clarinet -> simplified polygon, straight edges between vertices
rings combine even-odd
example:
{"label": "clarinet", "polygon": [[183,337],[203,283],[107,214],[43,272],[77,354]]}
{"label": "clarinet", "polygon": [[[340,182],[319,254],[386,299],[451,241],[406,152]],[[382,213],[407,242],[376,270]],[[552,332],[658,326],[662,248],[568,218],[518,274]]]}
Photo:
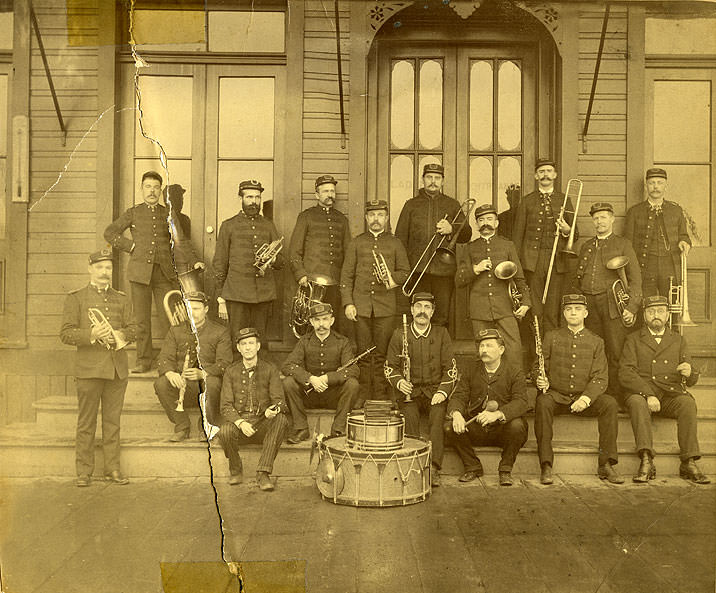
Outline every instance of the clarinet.
{"label": "clarinet", "polygon": [[[546,376],[545,365],[542,342],[540,335],[539,324],[536,314],[533,318],[535,337],[535,345],[537,358],[538,368],[538,377],[545,380],[548,378]],[[539,387],[537,391],[541,391]]]}
{"label": "clarinet", "polygon": [[[179,389],[179,397],[175,411],[180,412],[184,411],[183,403],[186,389],[186,380],[184,380],[184,386]],[[190,361],[190,347],[187,347],[187,349],[184,360],[183,367],[182,371],[186,371],[189,367]]]}
{"label": "clarinet", "polygon": [[[373,351],[377,346],[372,346],[365,351],[351,359],[343,365],[337,368],[335,372],[340,372],[346,369],[359,361]],[[306,395],[314,390],[313,385],[309,385],[305,392]]]}
{"label": "clarinet", "polygon": [[[399,358],[403,358],[403,378],[409,383],[411,383],[411,363],[409,355],[408,330],[407,315],[403,313],[403,331],[402,350]],[[409,394],[404,397],[403,403],[412,401],[412,396]]]}

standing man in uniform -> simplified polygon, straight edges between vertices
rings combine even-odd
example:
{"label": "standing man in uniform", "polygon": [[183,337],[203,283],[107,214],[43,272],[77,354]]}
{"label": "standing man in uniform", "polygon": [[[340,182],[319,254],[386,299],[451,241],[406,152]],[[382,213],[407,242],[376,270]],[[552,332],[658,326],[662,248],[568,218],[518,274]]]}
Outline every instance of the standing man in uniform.
{"label": "standing man in uniform", "polygon": [[652,168],[646,171],[646,188],[648,195],[647,199],[629,208],[626,215],[624,236],[631,242],[638,259],[642,274],[644,294],[669,296],[669,277],[674,277],[675,284],[681,284],[681,252],[688,256],[691,245],[683,209],[675,202],[664,200],[667,187],[667,172],[660,168]]}
{"label": "standing man in uniform", "polygon": [[406,434],[420,436],[420,413],[427,414],[429,418],[430,440],[432,444],[432,465],[431,480],[433,488],[440,486],[439,473],[441,468],[444,450],[443,424],[448,400],[458,382],[458,371],[449,334],[445,327],[430,325],[435,311],[433,294],[420,292],[413,294],[411,301],[411,312],[413,319],[407,330],[407,342],[411,377],[406,378],[404,371],[403,347],[406,339],[403,327],[395,328],[389,344],[384,368],[385,376],[392,388],[392,399],[397,400],[399,409],[404,414]]}
{"label": "standing man in uniform", "polygon": [[215,273],[219,318],[229,321],[232,337],[235,341],[240,328],[252,327],[257,329],[262,340],[266,340],[268,321],[272,302],[277,298],[276,281],[274,271],[282,268],[284,263],[283,254],[279,252],[271,261],[264,274],[254,266],[257,252],[262,245],[269,245],[280,238],[273,222],[260,215],[263,187],[256,179],[240,182],[238,193],[241,203],[241,209],[238,214],[222,222],[219,232],[213,263]]}
{"label": "standing man in uniform", "polygon": [[[100,402],[102,407],[102,434],[105,480],[122,485],[130,482],[120,473],[120,419],[128,378],[128,358],[123,346],[135,339],[136,327],[133,321],[130,301],[125,294],[111,287],[113,263],[111,250],[104,249],[89,255],[89,285],[68,294],[65,301],[60,339],[63,343],[77,347],[75,370],[79,410],[76,437],[76,486],[81,487],[89,486],[94,469],[95,459],[94,439]],[[106,322],[94,311],[99,323],[91,323],[89,309],[98,309]]]}
{"label": "standing man in uniform", "polygon": [[[184,389],[183,408],[197,407],[199,394],[204,392],[205,412],[208,423],[215,426],[221,426],[219,407],[222,377],[227,366],[232,363],[233,351],[229,329],[207,318],[209,298],[202,292],[184,293],[184,298],[189,304],[196,334],[188,322],[172,326],[167,334],[158,358],[158,369],[159,377],[154,384],[154,390],[169,419],[174,425],[174,434],[168,439],[172,442],[182,442],[190,436],[190,420],[186,411],[177,411],[176,406],[180,389]],[[204,428],[200,428],[200,437]]]}
{"label": "standing man in uniform", "polygon": [[368,230],[354,238],[349,245],[341,273],[341,295],[347,319],[356,323],[356,338],[358,349],[361,353],[375,344],[376,348],[372,356],[367,356],[359,362],[361,384],[364,391],[364,399],[386,399],[386,388],[383,369],[387,348],[394,326],[396,307],[396,287],[389,289],[374,273],[376,258],[382,256],[393,280],[398,286],[404,282],[409,272],[408,258],[403,244],[387,230],[389,216],[387,201],[377,200],[366,204],[366,221]]}
{"label": "standing man in uniform", "polygon": [[[470,286],[469,308],[475,339],[483,329],[498,329],[504,342],[506,355],[513,363],[520,365],[522,358],[522,347],[518,321],[524,317],[531,305],[530,292],[525,280],[516,248],[512,241],[496,234],[499,223],[496,210],[491,204],[483,204],[474,211],[480,236],[467,246],[465,257],[459,264],[456,279],[457,286]],[[522,297],[520,306],[515,308],[508,290],[508,281],[497,278],[494,274],[495,269],[501,262],[511,262],[517,267],[513,279]]]}
{"label": "standing man in uniform", "polygon": [[[331,282],[326,288],[323,302],[327,302],[343,318],[339,291],[340,272],[351,235],[348,219],[345,215],[334,208],[337,182],[331,175],[322,175],[315,180],[315,193],[317,204],[301,212],[298,217],[291,239],[289,251],[291,269],[298,284],[306,287],[311,277],[320,276],[327,277]],[[339,318],[339,328],[343,325]]]}
{"label": "standing man in uniform", "polygon": [[[444,167],[439,164],[426,164],[423,169],[423,186],[416,195],[405,203],[398,220],[395,235],[406,248],[411,268],[415,266],[424,250],[435,234],[445,238],[445,245],[451,240],[453,231],[453,220],[460,210],[460,204],[454,199],[442,193],[444,178]],[[455,267],[441,261],[436,256],[433,260],[417,286],[416,291],[432,293],[435,297],[435,315],[432,324],[444,326],[448,323],[450,308],[454,286]],[[464,224],[458,236],[458,242],[465,243],[469,241],[472,233],[470,224]],[[462,212],[455,222],[457,227],[465,218]]]}
{"label": "standing man in uniform", "polygon": [[636,482],[645,482],[656,477],[651,415],[656,414],[677,420],[677,431],[681,462],[679,472],[681,477],[699,484],[706,484],[710,481],[694,462],[701,457],[697,435],[697,409],[694,397],[685,389],[696,384],[700,374],[691,364],[691,358],[684,338],[667,327],[669,316],[669,304],[667,296],[651,296],[644,299],[644,326],[627,337],[620,363],[620,379],[624,388],[624,405],[628,409],[636,442],[636,448],[641,461],[637,474],[632,478]]}
{"label": "standing man in uniform", "polygon": [[[564,216],[560,218],[560,211],[564,202],[565,195],[554,187],[558,175],[555,161],[548,159],[538,160],[535,166],[535,176],[539,189],[524,196],[519,205],[515,216],[512,237],[514,244],[520,247],[519,255],[525,274],[526,279],[533,296],[534,313],[540,317],[543,331],[559,327],[561,320],[560,299],[565,288],[564,280],[567,269],[566,255],[561,252],[566,245],[574,219],[574,208],[571,199],[567,199]],[[541,305],[556,232],[560,233],[546,303]],[[579,236],[575,228],[575,240]]]}
{"label": "standing man in uniform", "polygon": [[[609,370],[609,389],[612,394],[618,395],[620,391],[618,376],[619,361],[627,331],[625,326],[631,326],[640,307],[642,295],[640,270],[633,248],[628,240],[613,233],[613,229],[615,217],[612,204],[604,202],[592,204],[590,212],[596,231],[596,236],[586,241],[581,247],[576,274],[576,290],[586,296],[589,313],[585,325],[604,340]],[[613,284],[619,277],[617,270],[608,268],[610,261],[614,264],[617,257],[626,258],[627,262],[624,268],[628,286],[626,292],[629,298],[622,314],[619,310],[612,289]]]}
{"label": "standing man in uniform", "polygon": [[[129,253],[128,278],[130,283],[132,303],[138,326],[137,333],[137,357],[136,366],[131,372],[141,373],[149,371],[153,360],[151,315],[152,295],[156,306],[160,337],[163,339],[168,330],[168,321],[163,312],[162,305],[165,294],[176,287],[177,277],[172,261],[168,216],[168,209],[159,202],[162,192],[162,177],[156,171],[147,171],[142,175],[141,190],[144,199],[143,203],[129,208],[105,229],[104,238],[115,248]],[[130,230],[132,240],[122,236],[126,229]],[[189,267],[196,265],[192,260]]]}

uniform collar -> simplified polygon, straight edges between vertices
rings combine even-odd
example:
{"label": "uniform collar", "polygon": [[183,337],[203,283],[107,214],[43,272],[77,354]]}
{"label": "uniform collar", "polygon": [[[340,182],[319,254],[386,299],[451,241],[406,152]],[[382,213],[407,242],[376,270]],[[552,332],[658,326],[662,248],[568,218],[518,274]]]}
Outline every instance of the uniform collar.
{"label": "uniform collar", "polygon": [[582,326],[582,328],[576,332],[572,330],[569,326],[565,326],[565,327],[569,333],[573,336],[578,336],[583,335],[586,326]]}
{"label": "uniform collar", "polygon": [[97,292],[101,294],[103,293],[107,293],[110,287],[109,283],[106,287],[102,288],[95,284],[91,282],[90,283],[90,287],[91,287]]}
{"label": "uniform collar", "polygon": [[480,235],[480,239],[481,239],[486,242],[488,242],[496,237],[497,233],[496,232],[491,235],[487,237]]}
{"label": "uniform collar", "polygon": [[368,232],[376,238],[380,237],[381,235],[385,234],[385,229],[379,232],[380,233],[374,233],[370,228]]}
{"label": "uniform collar", "polygon": [[423,338],[427,338],[431,332],[432,326],[433,325],[429,324],[428,325],[425,331],[421,333],[416,327],[414,323],[413,322],[410,326],[414,337],[417,339]]}

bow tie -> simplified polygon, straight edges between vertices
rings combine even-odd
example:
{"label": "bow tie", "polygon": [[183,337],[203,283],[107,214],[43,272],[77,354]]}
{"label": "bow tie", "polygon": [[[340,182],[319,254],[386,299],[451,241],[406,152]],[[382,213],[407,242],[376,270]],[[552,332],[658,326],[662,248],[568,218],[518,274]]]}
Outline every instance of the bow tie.
{"label": "bow tie", "polygon": [[661,214],[662,210],[662,206],[660,205],[656,205],[650,204],[650,211],[658,215]]}
{"label": "bow tie", "polygon": [[255,371],[256,369],[256,365],[255,365],[251,367],[244,367],[246,371],[250,373]]}
{"label": "bow tie", "polygon": [[552,193],[552,192],[547,193],[541,192],[541,196],[546,199],[551,199]]}

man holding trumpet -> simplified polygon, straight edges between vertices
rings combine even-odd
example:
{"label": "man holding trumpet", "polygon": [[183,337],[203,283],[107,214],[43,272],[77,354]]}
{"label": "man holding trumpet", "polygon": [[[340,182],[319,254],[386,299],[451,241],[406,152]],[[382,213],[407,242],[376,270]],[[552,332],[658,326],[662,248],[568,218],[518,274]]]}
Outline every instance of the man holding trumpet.
{"label": "man holding trumpet", "polygon": [[125,294],[111,287],[113,265],[111,249],[104,249],[90,255],[88,269],[90,281],[87,286],[69,293],[65,301],[60,339],[63,343],[77,347],[75,371],[79,407],[76,437],[76,486],[89,487],[95,464],[94,440],[100,401],[102,406],[102,434],[105,480],[122,485],[129,482],[120,472],[120,419],[128,378],[128,358],[123,346],[135,339],[136,327],[132,317],[131,303]]}

